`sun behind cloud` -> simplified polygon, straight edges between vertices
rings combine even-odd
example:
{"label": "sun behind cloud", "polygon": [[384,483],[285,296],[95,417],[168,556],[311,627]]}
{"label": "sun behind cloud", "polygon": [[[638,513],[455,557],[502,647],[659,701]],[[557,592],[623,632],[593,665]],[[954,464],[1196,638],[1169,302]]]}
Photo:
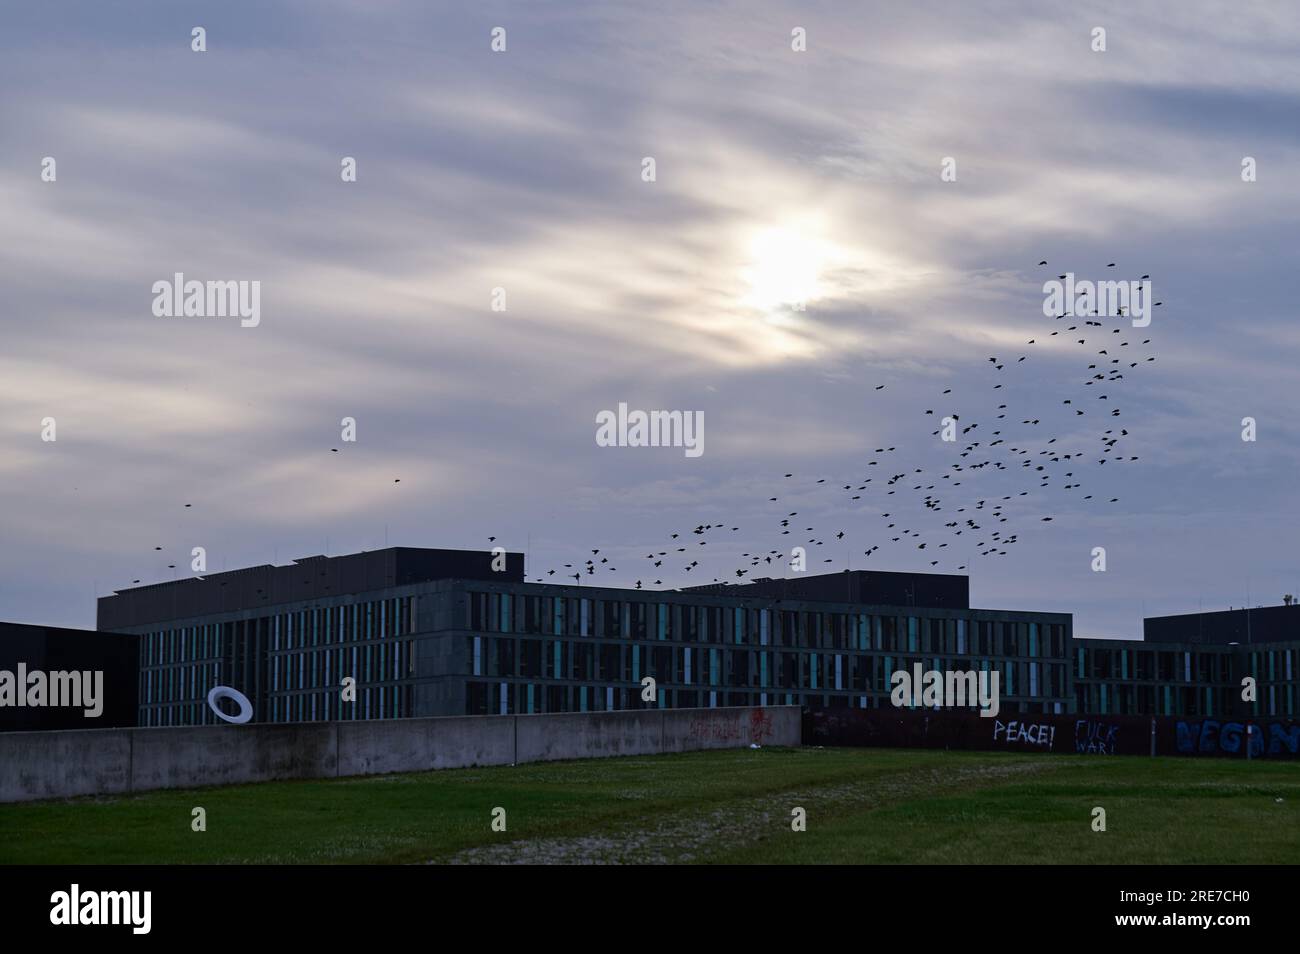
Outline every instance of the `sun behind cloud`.
{"label": "sun behind cloud", "polygon": [[758,232],[749,243],[749,262],[740,273],[748,288],[743,303],[769,313],[790,306],[802,306],[818,298],[822,293],[821,278],[831,259],[831,250],[825,241],[811,232],[794,227],[770,227]]}

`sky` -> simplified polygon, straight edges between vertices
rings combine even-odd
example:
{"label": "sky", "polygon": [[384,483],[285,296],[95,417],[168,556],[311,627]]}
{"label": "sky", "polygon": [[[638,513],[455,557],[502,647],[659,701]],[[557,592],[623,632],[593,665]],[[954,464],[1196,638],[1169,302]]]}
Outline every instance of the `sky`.
{"label": "sky", "polygon": [[[204,547],[209,571],[397,545],[526,551],[529,580],[580,572],[582,585],[667,587],[786,574],[791,546],[804,545],[809,573],[861,568],[970,573],[973,606],[1074,613],[1075,635],[1140,638],[1143,617],[1276,602],[1300,589],[1296,555],[1300,333],[1291,281],[1300,269],[1300,13],[1288,4],[1128,3],[734,3],[96,2],[0,7],[0,620],[93,628],[96,596],[189,574],[192,547]],[[1108,418],[1082,386],[1096,353],[1043,311],[1043,282],[1070,271],[1082,280],[1150,276],[1157,307],[1146,329],[1113,317],[1087,332],[1158,358],[1105,388],[1123,418]],[[620,405],[703,414],[705,451],[598,444],[595,417]],[[154,282],[186,279],[260,282],[260,321],[154,315]],[[983,552],[944,526],[1004,497],[1006,554]],[[1042,488],[1009,446],[1041,460],[1049,436],[1080,453]],[[888,495],[887,477],[919,469],[942,492],[941,512],[920,505],[926,491]],[[1103,428],[1124,427],[1123,463],[1094,464]],[[956,446],[934,436],[944,413],[981,426]],[[998,457],[1008,464],[937,483],[954,464]],[[1011,421],[992,418],[1003,394]]]}

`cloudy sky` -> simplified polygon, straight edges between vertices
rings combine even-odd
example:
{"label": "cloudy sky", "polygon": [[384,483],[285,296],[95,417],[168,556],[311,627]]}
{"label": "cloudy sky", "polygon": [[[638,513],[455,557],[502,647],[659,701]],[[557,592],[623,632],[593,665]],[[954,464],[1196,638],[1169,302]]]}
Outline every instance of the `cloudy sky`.
{"label": "cloudy sky", "polygon": [[[1293,291],[1300,212],[1300,14],[1287,4],[1117,3],[726,3],[96,2],[5,6],[0,14],[0,619],[93,627],[95,596],[188,572],[190,547],[205,546],[211,571],[393,545],[528,550],[530,579],[600,552],[612,561],[583,583],[679,586],[735,576],[754,554],[804,544],[811,572],[866,567],[970,572],[975,606],[1074,612],[1076,635],[1140,636],[1142,616],[1274,602],[1300,589],[1296,555],[1300,336]],[[1160,307],[1145,330],[1111,318],[1087,336],[1156,357],[1107,387],[1112,419],[1083,385],[1097,352],[1043,313],[1043,281],[1070,270],[1081,279],[1151,277]],[[192,279],[261,282],[261,322],[154,316],[152,285],[179,272]],[[597,446],[594,416],[618,406],[703,412],[705,451]],[[1005,497],[1005,557],[943,527]],[[980,425],[970,457],[932,434],[946,413]],[[1033,469],[1051,437],[1079,454],[1042,488]],[[1096,464],[1105,428],[1126,428],[1123,463]],[[991,463],[951,487],[953,463]],[[357,442],[340,441],[342,418],[357,419]],[[356,158],[357,182],[342,181],[342,157]],[[1106,548],[1107,572],[1091,570],[1093,547]],[[1240,439],[1245,416],[1257,419],[1258,440]],[[191,50],[193,27],[206,29],[206,53]],[[1258,181],[1242,182],[1243,157],[1255,159]],[[493,27],[506,29],[505,52],[490,49]],[[42,419],[55,418],[57,440],[42,440]],[[56,159],[56,181],[42,181],[44,157]],[[942,510],[921,505],[931,483]]]}

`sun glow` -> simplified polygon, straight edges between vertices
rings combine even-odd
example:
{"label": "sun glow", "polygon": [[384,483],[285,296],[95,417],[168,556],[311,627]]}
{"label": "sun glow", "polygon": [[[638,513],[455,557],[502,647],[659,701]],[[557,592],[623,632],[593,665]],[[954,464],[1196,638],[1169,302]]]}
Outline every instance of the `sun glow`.
{"label": "sun glow", "polygon": [[740,272],[749,289],[745,304],[767,311],[775,310],[788,306],[798,310],[801,306],[818,298],[821,292],[820,279],[830,257],[826,244],[819,239],[793,228],[769,228],[757,234],[749,245],[749,265]]}

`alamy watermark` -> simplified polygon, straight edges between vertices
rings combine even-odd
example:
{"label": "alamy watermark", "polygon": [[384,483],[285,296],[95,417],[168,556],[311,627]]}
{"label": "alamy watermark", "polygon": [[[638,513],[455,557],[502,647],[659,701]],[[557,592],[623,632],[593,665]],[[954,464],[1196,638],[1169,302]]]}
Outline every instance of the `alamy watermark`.
{"label": "alamy watermark", "polygon": [[257,327],[260,323],[260,280],[235,280],[201,282],[197,280],[186,281],[182,272],[176,272],[171,281],[163,280],[156,281],[151,288],[155,296],[151,310],[156,317],[241,317],[241,327]]}
{"label": "alamy watermark", "polygon": [[700,457],[703,452],[703,411],[629,410],[626,402],[619,402],[617,411],[603,410],[596,414],[597,428],[595,438],[598,446],[639,447],[683,447],[686,458]]}
{"label": "alamy watermark", "polygon": [[103,671],[56,671],[28,670],[25,663],[19,662],[16,672],[0,669],[0,707],[61,707],[82,708],[86,718],[98,718],[103,712]]}
{"label": "alamy watermark", "polygon": [[1044,298],[1043,313],[1049,317],[1130,317],[1134,327],[1145,327],[1151,323],[1152,285],[1150,279],[1109,281],[1075,281],[1074,273],[1067,271],[1062,280],[1054,279],[1043,283]]}
{"label": "alamy watermark", "polygon": [[92,925],[130,925],[133,933],[138,935],[150,933],[152,892],[147,890],[117,891],[82,891],[78,883],[73,883],[68,891],[55,891],[51,897],[50,924],[61,926]]}
{"label": "alamy watermark", "polygon": [[996,670],[935,670],[923,671],[921,663],[914,663],[911,673],[905,670],[896,670],[891,677],[891,701],[896,708],[904,706],[925,707],[968,708],[978,704],[981,718],[996,717],[1000,710],[1000,673]]}

